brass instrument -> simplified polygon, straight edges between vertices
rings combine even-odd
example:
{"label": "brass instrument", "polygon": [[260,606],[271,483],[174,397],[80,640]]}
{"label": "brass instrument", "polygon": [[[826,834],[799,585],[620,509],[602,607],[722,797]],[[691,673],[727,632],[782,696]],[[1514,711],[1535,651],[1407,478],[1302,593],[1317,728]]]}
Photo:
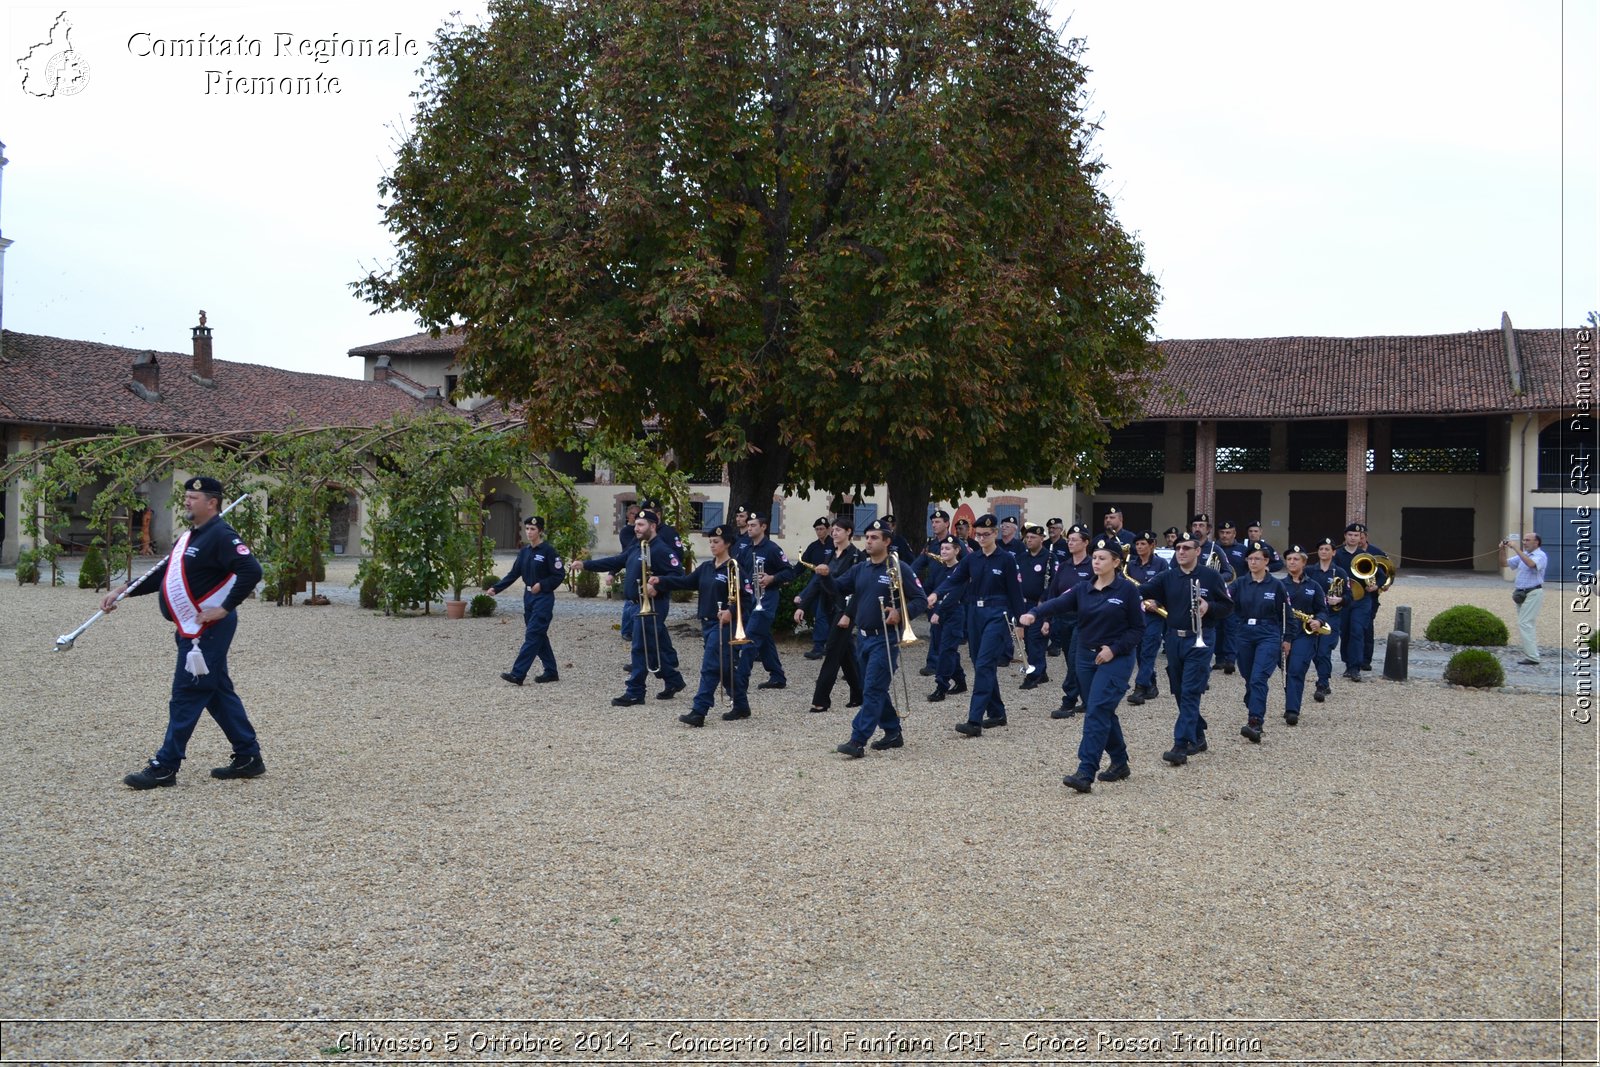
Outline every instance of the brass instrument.
{"label": "brass instrument", "polygon": [[765,574],[765,559],[760,553],[754,553],[754,558],[752,569],[752,593],[754,601],[752,613],[762,612],[763,581]]}
{"label": "brass instrument", "polygon": [[[644,628],[638,631],[646,674],[654,674],[661,670],[660,636],[654,629],[654,616],[656,612],[650,592],[650,569],[649,564],[652,541],[648,539],[640,542],[640,566],[639,605],[636,615],[636,625]],[[655,657],[653,666],[651,659],[651,638],[654,633],[656,638]]]}
{"label": "brass instrument", "polygon": [[1378,593],[1386,592],[1392,586],[1399,568],[1389,557],[1363,552],[1352,557],[1349,566],[1350,573],[1360,584],[1352,589],[1352,594],[1355,599],[1359,599],[1365,594],[1364,583],[1376,581],[1379,586]]}
{"label": "brass instrument", "polygon": [[741,598],[740,571],[736,560],[730,557],[728,567],[730,602],[734,618],[734,632],[729,642],[730,646],[742,646],[754,643],[747,636],[744,628]]}
{"label": "brass instrument", "polygon": [[888,557],[892,600],[891,609],[898,610],[902,616],[903,629],[899,643],[902,647],[918,643],[919,640],[912,629],[903,581],[900,571],[900,561],[897,553],[891,552]]}
{"label": "brass instrument", "polygon": [[650,566],[650,540],[640,541],[639,605],[637,615],[647,615],[654,614],[653,599],[649,594]]}
{"label": "brass instrument", "polygon": [[[1131,553],[1123,559],[1119,565],[1119,574],[1137,586],[1141,584],[1128,572],[1132,557]],[[1168,609],[1158,604],[1152,612],[1165,620],[1168,616]]]}
{"label": "brass instrument", "polygon": [[1328,623],[1317,620],[1314,615],[1290,608],[1293,614],[1301,623],[1303,631],[1307,636],[1325,636],[1332,633],[1332,628]]}
{"label": "brass instrument", "polygon": [[1190,602],[1191,620],[1196,638],[1195,647],[1200,648],[1207,647],[1203,639],[1203,618],[1200,611],[1200,606],[1204,599],[1201,592],[1199,578],[1191,579],[1190,596]]}
{"label": "brass instrument", "polygon": [[1331,611],[1337,613],[1343,609],[1343,600],[1347,594],[1346,585],[1346,580],[1341,574],[1330,579],[1327,590],[1327,594],[1341,598],[1341,604],[1331,606]]}
{"label": "brass instrument", "polygon": [[817,569],[817,565],[803,560],[798,560],[796,562],[814,573]]}

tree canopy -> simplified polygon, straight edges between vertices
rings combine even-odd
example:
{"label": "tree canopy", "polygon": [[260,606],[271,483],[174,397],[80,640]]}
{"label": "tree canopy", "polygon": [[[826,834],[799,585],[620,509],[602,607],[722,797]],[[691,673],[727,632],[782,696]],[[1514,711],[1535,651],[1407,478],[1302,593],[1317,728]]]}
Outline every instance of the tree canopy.
{"label": "tree canopy", "polygon": [[1108,428],[1136,414],[1142,373],[1158,356],[1148,341],[1157,288],[1096,182],[1101,170],[1084,113],[1081,41],[1060,41],[1033,0],[793,0],[498,0],[482,25],[451,24],[437,34],[418,93],[415,120],[381,189],[397,258],[355,286],[379,308],[413,310],[427,326],[466,325],[466,385],[524,405],[535,442],[555,444],[581,420],[621,436],[650,421],[684,465],[727,461],[734,498],[762,501],[781,485],[842,492],[888,480],[895,506],[916,515],[927,498],[1022,484],[1096,480]]}

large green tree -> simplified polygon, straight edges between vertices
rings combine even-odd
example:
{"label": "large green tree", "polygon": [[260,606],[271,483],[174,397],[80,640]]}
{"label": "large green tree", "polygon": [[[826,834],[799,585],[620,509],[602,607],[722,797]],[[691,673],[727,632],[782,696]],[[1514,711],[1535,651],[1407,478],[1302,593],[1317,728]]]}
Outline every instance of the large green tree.
{"label": "large green tree", "polygon": [[423,76],[414,123],[381,190],[397,259],[356,285],[378,307],[413,310],[427,326],[465,325],[468,385],[525,405],[536,442],[554,444],[583,419],[614,435],[634,432],[649,419],[684,464],[725,459],[735,499],[761,501],[778,488],[812,484],[833,493],[888,480],[894,508],[917,515],[928,498],[1036,482],[1094,481],[1107,427],[1136,411],[1141,370],[1157,357],[1147,340],[1156,289],[1098,187],[1078,43],[1060,41],[1033,0],[501,0],[483,25],[450,25],[438,34]]}

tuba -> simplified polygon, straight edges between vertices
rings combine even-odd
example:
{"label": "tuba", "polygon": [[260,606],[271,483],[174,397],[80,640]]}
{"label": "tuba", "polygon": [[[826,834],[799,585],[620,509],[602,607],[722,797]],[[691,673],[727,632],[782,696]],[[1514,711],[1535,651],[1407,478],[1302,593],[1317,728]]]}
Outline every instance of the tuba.
{"label": "tuba", "polygon": [[1360,599],[1365,593],[1364,584],[1374,580],[1379,586],[1378,593],[1386,592],[1392,586],[1399,568],[1389,557],[1363,552],[1352,557],[1349,566],[1352,576],[1361,584],[1352,589],[1352,594],[1355,599]]}

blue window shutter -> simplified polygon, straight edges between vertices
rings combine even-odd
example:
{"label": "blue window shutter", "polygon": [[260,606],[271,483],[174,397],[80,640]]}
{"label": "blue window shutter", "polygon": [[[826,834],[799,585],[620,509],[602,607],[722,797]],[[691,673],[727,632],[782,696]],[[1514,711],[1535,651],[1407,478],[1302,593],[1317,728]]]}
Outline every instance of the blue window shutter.
{"label": "blue window shutter", "polygon": [[708,531],[724,521],[725,504],[723,502],[707,501],[702,503],[702,532]]}
{"label": "blue window shutter", "polygon": [[866,526],[877,517],[878,507],[874,502],[870,504],[859,504],[854,506],[853,513],[854,532],[857,537],[861,536]]}
{"label": "blue window shutter", "polygon": [[1009,516],[1017,520],[1020,526],[1022,513],[1022,509],[1019,505],[1011,504],[1002,504],[995,507],[994,512],[996,519],[1002,521]]}
{"label": "blue window shutter", "polygon": [[777,537],[782,535],[783,524],[782,520],[783,508],[782,502],[774,500],[771,506],[771,512],[768,533],[770,537]]}
{"label": "blue window shutter", "polygon": [[934,513],[939,507],[933,503],[929,503],[927,507],[927,514],[925,522],[925,538],[932,538],[933,532],[931,521]]}

